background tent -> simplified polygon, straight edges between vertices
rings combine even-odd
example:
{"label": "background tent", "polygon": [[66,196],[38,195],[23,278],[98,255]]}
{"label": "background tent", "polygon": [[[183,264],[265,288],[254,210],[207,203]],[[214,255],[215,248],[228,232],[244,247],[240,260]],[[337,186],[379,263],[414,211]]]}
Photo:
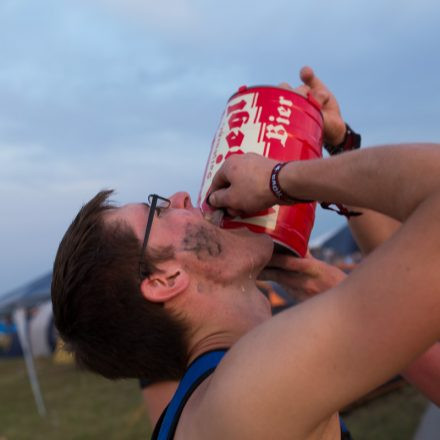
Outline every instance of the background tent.
{"label": "background tent", "polygon": [[348,226],[346,225],[332,232],[324,234],[308,243],[312,253],[315,257],[330,263],[336,263],[342,261],[353,263],[359,262],[361,258],[361,253],[354,239]]}
{"label": "background tent", "polygon": [[348,226],[346,225],[339,229],[338,229],[325,238],[318,246],[323,249],[331,249],[340,255],[350,255],[360,250],[359,249],[354,239]]}
{"label": "background tent", "polygon": [[32,390],[39,414],[43,416],[46,414],[46,410],[36,373],[31,350],[29,324],[26,317],[28,308],[36,306],[41,303],[50,299],[50,289],[52,273],[50,272],[23,286],[0,296],[0,316],[5,315],[11,315],[14,323],[16,327],[26,365],[29,378]]}
{"label": "background tent", "polygon": [[49,272],[44,275],[20,287],[6,293],[0,296],[0,316],[12,313],[16,308],[27,308],[32,307],[50,299],[50,289],[52,277],[52,272]]}

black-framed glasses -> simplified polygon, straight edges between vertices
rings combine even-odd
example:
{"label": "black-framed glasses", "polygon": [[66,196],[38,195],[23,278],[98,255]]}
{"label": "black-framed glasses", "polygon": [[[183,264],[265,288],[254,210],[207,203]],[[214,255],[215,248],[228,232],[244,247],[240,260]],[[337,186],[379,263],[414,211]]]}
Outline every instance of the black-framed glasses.
{"label": "black-framed glasses", "polygon": [[170,206],[171,202],[169,199],[160,196],[156,194],[150,194],[148,197],[148,205],[150,209],[149,211],[144,238],[141,250],[139,265],[139,275],[141,280],[144,279],[142,269],[145,252],[150,234],[155,213],[157,213],[158,218],[161,214],[162,210],[166,209]]}

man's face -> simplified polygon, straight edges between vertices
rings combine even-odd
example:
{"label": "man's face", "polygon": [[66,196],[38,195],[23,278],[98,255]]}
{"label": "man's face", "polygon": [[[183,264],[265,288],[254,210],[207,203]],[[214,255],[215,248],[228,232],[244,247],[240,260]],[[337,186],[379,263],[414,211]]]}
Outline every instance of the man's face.
{"label": "man's face", "polygon": [[[191,265],[213,265],[216,269],[214,275],[221,275],[231,270],[231,265],[238,265],[237,269],[248,264],[257,270],[266,264],[272,254],[273,246],[272,240],[267,236],[253,233],[244,228],[236,230],[224,230],[208,222],[203,216],[199,208],[193,206],[189,194],[184,192],[179,192],[170,197],[170,207],[161,211],[160,215],[155,213],[146,249],[158,249],[164,247],[173,246],[176,255],[192,259]],[[144,203],[128,204],[107,213],[106,221],[123,221],[131,227],[141,244],[144,238],[147,220],[150,208]]]}

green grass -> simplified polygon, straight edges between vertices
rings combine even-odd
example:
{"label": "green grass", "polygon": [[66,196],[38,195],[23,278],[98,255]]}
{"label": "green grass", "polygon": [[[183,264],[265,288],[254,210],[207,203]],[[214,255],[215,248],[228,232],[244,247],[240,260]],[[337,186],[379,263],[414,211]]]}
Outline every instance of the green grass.
{"label": "green grass", "polygon": [[[150,431],[144,410],[138,385],[136,380],[112,382],[86,372],[80,372],[70,365],[56,365],[49,359],[41,359],[36,362],[37,371],[49,415],[44,419],[38,415],[28,381],[24,361],[20,359],[0,360],[0,440],[71,440],[104,439],[108,440],[139,439],[147,439]],[[355,440],[411,440],[427,403],[425,399],[411,387],[407,386],[376,399],[349,413],[344,419],[352,432]]]}
{"label": "green grass", "polygon": [[406,385],[401,388],[375,399],[374,400],[359,407],[343,417],[355,440],[412,440],[421,418],[428,404],[428,400],[410,386]]}
{"label": "green grass", "polygon": [[23,359],[0,360],[0,440],[31,440],[116,439],[146,439],[150,431],[142,403],[137,381],[109,381],[92,374],[78,371],[72,365],[56,365],[49,359],[37,360],[37,372],[48,412],[47,418],[42,418],[38,415],[28,380]]}

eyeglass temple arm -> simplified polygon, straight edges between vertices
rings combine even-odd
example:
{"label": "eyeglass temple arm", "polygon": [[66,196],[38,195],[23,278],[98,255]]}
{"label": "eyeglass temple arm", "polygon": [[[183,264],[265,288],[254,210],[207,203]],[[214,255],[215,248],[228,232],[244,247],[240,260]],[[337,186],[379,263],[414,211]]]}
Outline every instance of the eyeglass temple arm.
{"label": "eyeglass temple arm", "polygon": [[144,239],[141,252],[141,261],[143,257],[145,252],[146,244],[147,244],[150,233],[150,231],[152,224],[154,216],[154,214],[157,202],[157,195],[153,195],[150,207],[149,215],[148,217]]}

